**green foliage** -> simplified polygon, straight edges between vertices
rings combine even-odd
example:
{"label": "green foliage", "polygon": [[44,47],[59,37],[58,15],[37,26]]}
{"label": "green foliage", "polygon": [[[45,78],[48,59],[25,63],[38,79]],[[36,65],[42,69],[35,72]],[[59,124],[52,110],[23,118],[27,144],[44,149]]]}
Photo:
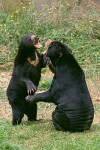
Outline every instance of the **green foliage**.
{"label": "green foliage", "polygon": [[38,90],[40,91],[44,91],[50,88],[51,82],[52,82],[52,78],[50,77],[46,79],[43,79],[43,77],[39,84]]}
{"label": "green foliage", "polygon": [[19,148],[19,146],[8,143],[5,142],[0,144],[0,149],[5,150],[22,150],[22,148]]}
{"label": "green foliage", "polygon": [[[70,10],[70,6],[67,1],[63,4],[59,1],[56,0],[54,4],[50,7],[48,5],[44,4],[44,9],[38,13],[35,9],[33,3],[29,3],[26,7],[24,4],[20,3],[18,9],[12,11],[2,12],[0,14],[0,64],[8,63],[9,62],[13,62],[13,60],[16,54],[18,47],[18,43],[20,39],[23,35],[32,33],[34,34],[38,34],[43,45],[43,41],[45,37],[48,37],[54,40],[58,40],[63,42],[65,43],[70,47],[71,47],[76,58],[86,72],[86,77],[90,77],[94,75],[100,75],[100,42],[99,25],[100,23],[98,17],[99,19],[99,10],[88,8],[87,7],[86,12],[81,8],[77,6],[74,8],[77,13],[75,14],[73,10]],[[44,45],[41,51],[44,51]]]}
{"label": "green foliage", "polygon": [[11,126],[7,125],[7,122],[6,122],[2,120],[2,122],[0,119],[1,124],[0,122],[0,150],[23,150],[21,146],[20,145],[12,144],[13,143],[9,141],[12,128]]}

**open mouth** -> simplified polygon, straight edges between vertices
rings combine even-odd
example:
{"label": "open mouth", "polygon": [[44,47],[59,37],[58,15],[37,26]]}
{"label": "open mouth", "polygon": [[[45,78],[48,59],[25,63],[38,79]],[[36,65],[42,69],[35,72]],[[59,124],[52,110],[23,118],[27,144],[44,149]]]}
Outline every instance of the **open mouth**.
{"label": "open mouth", "polygon": [[35,44],[35,47],[38,49],[42,48],[42,44],[41,46],[40,42],[39,42]]}
{"label": "open mouth", "polygon": [[46,50],[48,50],[48,48],[52,41],[52,40],[48,38],[44,40]]}
{"label": "open mouth", "polygon": [[31,39],[34,45],[37,49],[40,49],[42,46],[39,41],[39,37],[37,35],[33,35],[32,34]]}

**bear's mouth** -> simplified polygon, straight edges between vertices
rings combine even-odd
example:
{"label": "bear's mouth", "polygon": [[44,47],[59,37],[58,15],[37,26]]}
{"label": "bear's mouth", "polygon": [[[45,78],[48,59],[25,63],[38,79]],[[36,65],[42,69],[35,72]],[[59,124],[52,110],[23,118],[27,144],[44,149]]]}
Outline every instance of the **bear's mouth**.
{"label": "bear's mouth", "polygon": [[48,50],[48,49],[52,41],[51,39],[47,38],[44,40],[44,42],[46,50],[47,52]]}
{"label": "bear's mouth", "polygon": [[39,41],[39,37],[36,35],[32,35],[31,38],[32,41],[34,46],[38,49],[40,49],[42,46]]}
{"label": "bear's mouth", "polygon": [[35,44],[36,49],[37,48],[38,49],[42,48],[42,46],[39,41]]}

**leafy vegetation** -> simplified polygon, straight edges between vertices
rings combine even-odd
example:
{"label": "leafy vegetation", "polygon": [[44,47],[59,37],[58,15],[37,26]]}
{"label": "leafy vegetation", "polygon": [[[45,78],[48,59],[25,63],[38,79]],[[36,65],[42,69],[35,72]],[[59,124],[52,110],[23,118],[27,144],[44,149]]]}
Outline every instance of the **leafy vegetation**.
{"label": "leafy vegetation", "polygon": [[[89,7],[84,10],[80,7],[76,5],[72,10],[66,0],[62,6],[61,0],[55,0],[54,4],[50,7],[45,4],[43,10],[39,12],[36,11],[32,2],[31,2],[26,6],[21,2],[19,4],[19,8],[14,9],[11,11],[9,7],[6,12],[0,11],[0,69],[4,71],[12,70],[13,65],[13,61],[16,54],[17,53],[18,43],[20,39],[23,35],[32,33],[40,36],[41,43],[43,43],[44,38],[48,37],[54,40],[58,40],[64,42],[70,47],[71,47],[76,58],[84,70],[87,78],[94,78],[94,82],[98,88],[99,90],[99,84],[95,82],[97,77],[99,83],[99,78],[100,72],[100,38],[99,29],[100,23],[99,18],[100,10]],[[6,107],[6,103],[4,104],[0,103],[0,150],[53,150],[100,150],[100,129],[99,122],[94,123],[89,131],[81,133],[59,132],[55,130],[51,120],[51,115],[53,110],[55,106],[51,104],[47,104],[41,103],[38,104],[38,119],[44,119],[37,122],[32,123],[25,120],[23,122],[20,126],[12,127],[11,122],[11,117],[4,117],[3,115],[7,113]],[[38,90],[47,90],[51,84],[52,76],[46,67],[45,69],[42,70],[42,78]],[[2,85],[0,85],[0,100],[5,100],[6,98],[5,88],[7,80],[6,79],[4,83],[4,79],[0,78],[0,84],[2,81]],[[100,106],[99,102],[95,102],[94,105],[95,111],[95,115],[98,116],[98,121],[100,114]],[[45,49],[43,45],[41,52]],[[3,113],[1,113],[3,109]]]}
{"label": "leafy vegetation", "polygon": [[[56,0],[53,6],[49,7],[49,6],[45,4],[43,9],[42,12],[37,12],[34,7],[34,4],[31,2],[26,6],[22,3],[19,4],[20,7],[14,11],[0,12],[0,37],[1,35],[0,42],[0,63],[2,64],[10,62],[12,62],[16,54],[19,40],[23,35],[32,33],[37,34],[39,35],[41,40],[42,44],[45,37],[48,37],[54,40],[59,40],[65,43],[70,47],[71,47],[75,56],[86,72],[87,77],[91,77],[93,75],[100,75],[100,47],[99,20],[99,9],[90,8],[86,8],[86,10],[84,10],[80,7],[79,6],[75,6],[74,10],[70,10],[70,7],[67,1],[63,4],[63,6],[61,2]],[[45,50],[44,49],[44,45],[43,48],[41,51]],[[90,72],[89,74],[87,73]]]}

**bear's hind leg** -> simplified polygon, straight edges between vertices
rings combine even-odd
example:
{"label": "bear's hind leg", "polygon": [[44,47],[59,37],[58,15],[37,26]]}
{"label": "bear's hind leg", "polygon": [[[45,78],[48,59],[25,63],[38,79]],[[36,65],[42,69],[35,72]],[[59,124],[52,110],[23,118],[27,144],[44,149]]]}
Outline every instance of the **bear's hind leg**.
{"label": "bear's hind leg", "polygon": [[69,129],[69,125],[68,120],[65,115],[64,116],[61,112],[57,112],[57,110],[55,110],[52,114],[52,118],[55,129],[61,131],[68,131]]}
{"label": "bear's hind leg", "polygon": [[12,110],[12,125],[17,125],[21,123],[22,119],[24,116],[24,103],[13,103],[11,104]]}
{"label": "bear's hind leg", "polygon": [[28,119],[28,121],[36,121],[37,119],[37,104],[35,102],[34,104],[26,103],[25,110],[25,114],[27,115]]}

